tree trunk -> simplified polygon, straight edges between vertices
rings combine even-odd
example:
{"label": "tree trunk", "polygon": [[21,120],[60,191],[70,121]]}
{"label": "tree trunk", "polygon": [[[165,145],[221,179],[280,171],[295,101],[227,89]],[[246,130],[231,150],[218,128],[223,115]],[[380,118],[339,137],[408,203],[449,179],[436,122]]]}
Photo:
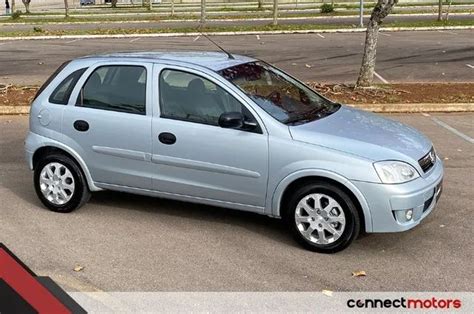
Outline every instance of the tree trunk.
{"label": "tree trunk", "polygon": [[151,0],[149,0],[149,5],[148,10],[151,11],[153,6],[153,1]]}
{"label": "tree trunk", "polygon": [[265,0],[258,0],[258,9],[262,9],[263,7],[263,1]]}
{"label": "tree trunk", "polygon": [[15,8],[16,10],[15,4],[15,0],[12,0],[11,3],[11,13],[15,13]]}
{"label": "tree trunk", "polygon": [[112,8],[116,8],[117,6],[117,0],[111,0],[111,6]]}
{"label": "tree trunk", "polygon": [[69,15],[68,9],[69,11],[68,4],[68,0],[64,0],[65,15],[66,19]]}
{"label": "tree trunk", "polygon": [[174,0],[171,0],[171,16],[174,16],[174,12],[175,14],[174,9]]}
{"label": "tree trunk", "polygon": [[373,81],[376,58],[376,49],[380,25],[385,17],[390,13],[393,7],[399,0],[378,0],[378,1],[372,12],[369,22],[367,26],[365,43],[362,63],[356,85],[356,87],[370,87]]}
{"label": "tree trunk", "polygon": [[200,20],[201,24],[204,24],[206,21],[206,0],[201,0],[201,16]]}
{"label": "tree trunk", "polygon": [[379,27],[379,23],[371,18],[367,26],[366,35],[366,39],[364,49],[364,53],[363,57],[362,64],[356,86],[366,87],[371,85],[373,80],[373,75],[375,67],[376,55],[376,48],[378,37]]}
{"label": "tree trunk", "polygon": [[449,2],[445,17],[445,21],[448,21],[449,17],[450,9],[452,2],[452,0],[449,0]]}
{"label": "tree trunk", "polygon": [[22,0],[23,3],[25,7],[26,13],[29,14],[30,12],[29,8],[30,4],[30,0]]}
{"label": "tree trunk", "polygon": [[274,0],[273,5],[273,20],[272,25],[276,26],[278,23],[278,0]]}
{"label": "tree trunk", "polygon": [[442,10],[443,6],[442,1],[444,0],[439,0],[438,5],[438,21],[441,21],[442,19]]}

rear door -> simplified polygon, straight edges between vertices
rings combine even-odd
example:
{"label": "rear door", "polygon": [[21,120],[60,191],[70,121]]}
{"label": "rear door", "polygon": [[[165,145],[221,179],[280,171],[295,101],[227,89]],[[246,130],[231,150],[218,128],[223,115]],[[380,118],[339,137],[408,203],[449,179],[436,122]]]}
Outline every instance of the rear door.
{"label": "rear door", "polygon": [[63,127],[64,141],[79,153],[89,168],[93,181],[98,185],[113,185],[147,189],[151,188],[150,162],[151,144],[151,106],[150,102],[151,92],[151,79],[152,65],[148,63],[128,62],[106,62],[96,64],[88,69],[80,79],[73,93],[71,103],[65,108],[62,123]]}

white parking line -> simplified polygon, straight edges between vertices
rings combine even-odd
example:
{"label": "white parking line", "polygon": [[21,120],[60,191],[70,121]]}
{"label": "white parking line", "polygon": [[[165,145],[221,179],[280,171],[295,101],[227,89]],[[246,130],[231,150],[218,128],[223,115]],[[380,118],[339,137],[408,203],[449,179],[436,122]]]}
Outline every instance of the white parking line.
{"label": "white parking line", "polygon": [[446,33],[450,34],[457,35],[457,33],[448,31],[438,30],[438,32],[442,33]]}
{"label": "white parking line", "polygon": [[474,144],[474,139],[467,135],[461,132],[442,121],[434,117],[431,117],[430,115],[431,120],[435,122],[435,123],[448,130],[472,144]]}
{"label": "white parking line", "polygon": [[317,37],[318,36],[324,39],[326,37],[322,35],[318,33],[317,33]]}
{"label": "white parking line", "polygon": [[374,75],[385,84],[389,84],[389,82],[376,72],[374,70]]}
{"label": "white parking line", "polygon": [[466,64],[467,67],[474,69],[474,66],[470,64]]}
{"label": "white parking line", "polygon": [[76,39],[66,42],[67,44],[76,42],[82,40],[82,38],[77,38],[79,39]]}
{"label": "white parking line", "polygon": [[129,41],[131,43],[139,40],[142,38],[137,38],[133,39]]}
{"label": "white parking line", "polygon": [[382,35],[390,37],[391,35],[387,33],[381,32],[378,33],[381,35]]}

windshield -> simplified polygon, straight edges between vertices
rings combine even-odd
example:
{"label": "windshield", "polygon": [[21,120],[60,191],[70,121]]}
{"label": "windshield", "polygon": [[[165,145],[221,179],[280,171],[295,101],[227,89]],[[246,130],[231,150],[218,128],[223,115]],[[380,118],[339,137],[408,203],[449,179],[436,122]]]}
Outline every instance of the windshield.
{"label": "windshield", "polygon": [[219,71],[222,76],[237,86],[259,105],[263,109],[273,117],[282,123],[289,124],[303,123],[321,118],[335,112],[340,106],[324,98],[300,82],[281,71],[263,62],[258,61],[235,66]]}

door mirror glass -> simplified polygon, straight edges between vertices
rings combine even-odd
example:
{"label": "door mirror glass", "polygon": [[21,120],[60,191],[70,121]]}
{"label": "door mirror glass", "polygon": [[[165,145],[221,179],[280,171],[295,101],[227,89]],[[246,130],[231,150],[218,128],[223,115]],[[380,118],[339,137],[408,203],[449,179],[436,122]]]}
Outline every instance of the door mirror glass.
{"label": "door mirror glass", "polygon": [[238,112],[228,112],[221,114],[218,121],[219,126],[223,128],[233,128],[237,129],[242,127],[244,124],[244,116],[242,113]]}

